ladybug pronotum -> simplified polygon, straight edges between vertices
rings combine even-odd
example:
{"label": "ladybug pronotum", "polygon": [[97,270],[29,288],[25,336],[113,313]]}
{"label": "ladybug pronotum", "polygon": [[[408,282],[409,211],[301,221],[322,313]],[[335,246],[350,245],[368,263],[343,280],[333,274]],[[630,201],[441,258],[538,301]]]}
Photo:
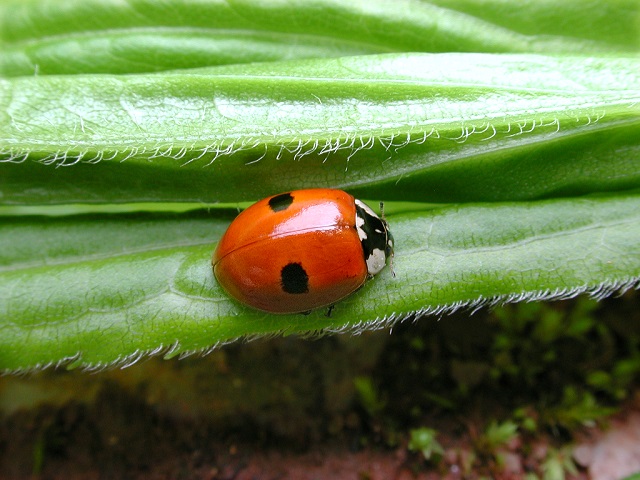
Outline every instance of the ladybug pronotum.
{"label": "ladybug pronotum", "polygon": [[343,191],[334,189],[308,189],[284,193],[261,200],[240,213],[222,237],[213,255],[212,262],[215,276],[223,288],[238,301],[256,309],[279,314],[307,312],[314,309],[330,306],[359,289],[365,282],[383,269],[388,258],[393,255],[393,240],[386,221],[365,204]]}

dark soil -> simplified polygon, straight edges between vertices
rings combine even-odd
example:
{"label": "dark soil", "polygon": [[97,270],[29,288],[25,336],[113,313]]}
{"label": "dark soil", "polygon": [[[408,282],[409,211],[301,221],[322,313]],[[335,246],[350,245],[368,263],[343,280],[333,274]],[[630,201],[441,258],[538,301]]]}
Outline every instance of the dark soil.
{"label": "dark soil", "polygon": [[[95,373],[60,370],[0,378],[0,479],[87,479],[352,479],[521,478],[528,472],[542,476],[551,459],[575,467],[565,471],[567,478],[588,478],[591,457],[574,460],[568,447],[583,443],[596,444],[608,422],[615,425],[640,409],[637,371],[616,395],[598,390],[592,395],[603,412],[618,408],[614,417],[594,414],[593,422],[563,423],[567,412],[551,408],[566,401],[566,385],[574,385],[578,393],[589,372],[615,368],[617,358],[628,354],[629,337],[640,332],[637,293],[602,303],[595,314],[598,321],[609,326],[606,353],[602,335],[591,333],[554,339],[555,356],[518,340],[521,331],[507,341],[508,362],[496,346],[504,327],[496,326],[489,311],[407,322],[389,331],[306,340],[288,337],[227,346],[205,357],[167,360],[150,359],[128,368]],[[444,452],[429,459],[408,448],[412,430],[424,427],[435,429]],[[521,409],[536,427],[529,430],[520,422],[517,434],[496,445],[485,435],[488,423],[513,421]],[[576,308],[575,301],[551,303],[548,309],[565,316]]]}

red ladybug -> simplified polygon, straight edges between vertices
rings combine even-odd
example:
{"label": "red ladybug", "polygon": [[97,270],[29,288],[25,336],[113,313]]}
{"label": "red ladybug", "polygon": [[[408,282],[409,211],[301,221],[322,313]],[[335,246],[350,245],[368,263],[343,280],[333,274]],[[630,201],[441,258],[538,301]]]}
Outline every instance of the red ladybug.
{"label": "red ladybug", "polygon": [[224,289],[237,300],[256,309],[274,313],[297,313],[331,305],[354,292],[370,278],[384,268],[387,258],[393,255],[393,240],[386,223],[365,204],[343,191],[332,189],[306,189],[279,194],[259,201],[238,215],[221,239],[213,255],[212,262],[215,276]]}

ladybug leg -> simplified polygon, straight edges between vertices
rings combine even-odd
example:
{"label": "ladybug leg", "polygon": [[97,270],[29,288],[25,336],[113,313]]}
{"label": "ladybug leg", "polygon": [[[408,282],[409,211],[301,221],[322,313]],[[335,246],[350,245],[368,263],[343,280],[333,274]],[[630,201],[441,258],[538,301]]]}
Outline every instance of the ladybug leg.
{"label": "ladybug leg", "polygon": [[391,274],[394,279],[396,276],[396,274],[394,268],[394,264],[393,259],[394,261],[394,257],[393,253],[390,257],[389,262],[389,266],[391,273]]}
{"label": "ladybug leg", "polygon": [[307,316],[311,314],[311,310],[306,311],[302,312],[301,313],[301,314]]}
{"label": "ladybug leg", "polygon": [[326,314],[324,315],[329,318],[330,318],[333,310],[335,307],[335,305],[330,305],[327,310]]}

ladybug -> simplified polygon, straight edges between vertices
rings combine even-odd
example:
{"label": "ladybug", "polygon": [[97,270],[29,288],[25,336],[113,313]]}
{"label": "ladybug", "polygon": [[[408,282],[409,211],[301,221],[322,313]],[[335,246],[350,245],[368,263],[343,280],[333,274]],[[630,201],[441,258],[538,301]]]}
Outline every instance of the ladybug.
{"label": "ladybug", "polygon": [[359,289],[365,282],[383,269],[387,259],[393,255],[393,240],[386,221],[365,204],[343,191],[334,189],[305,189],[278,194],[257,202],[239,214],[222,237],[213,255],[212,263],[215,276],[222,287],[233,297],[242,303],[259,310],[277,314],[306,313],[317,308],[328,307]]}

